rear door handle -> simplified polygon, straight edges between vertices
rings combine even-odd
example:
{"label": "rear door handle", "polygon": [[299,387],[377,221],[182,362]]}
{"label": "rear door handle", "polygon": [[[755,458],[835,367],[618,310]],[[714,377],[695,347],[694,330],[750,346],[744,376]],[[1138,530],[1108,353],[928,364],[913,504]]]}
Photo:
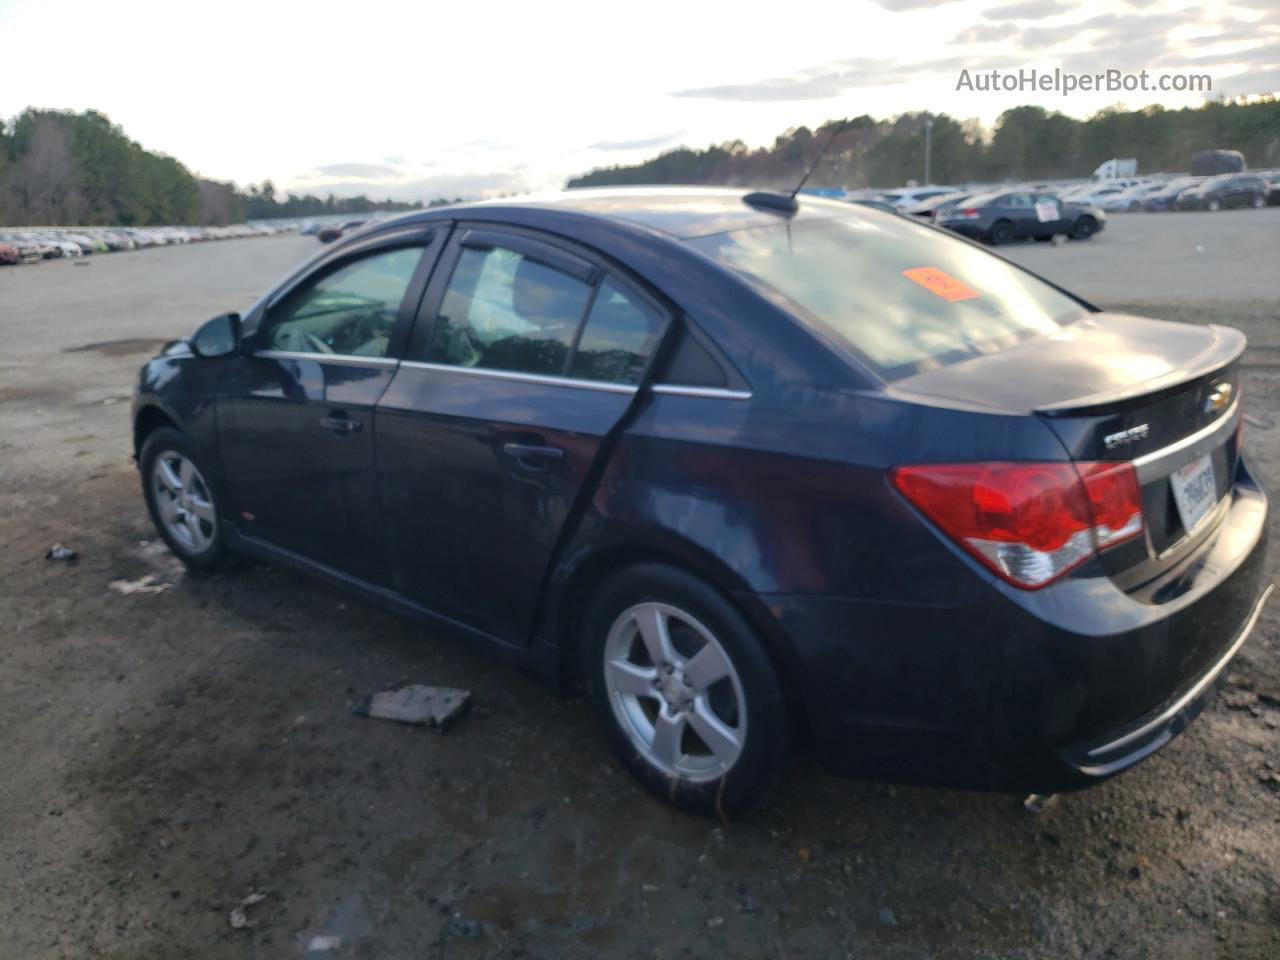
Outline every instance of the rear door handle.
{"label": "rear door handle", "polygon": [[344,411],[333,411],[328,416],[321,418],[320,424],[327,429],[339,435],[346,435],[358,432],[364,428],[362,422],[352,419]]}
{"label": "rear door handle", "polygon": [[524,469],[532,471],[540,471],[545,469],[544,461],[551,460],[557,460],[563,457],[564,452],[561,448],[549,446],[514,443],[504,443],[503,452],[508,456],[514,459]]}

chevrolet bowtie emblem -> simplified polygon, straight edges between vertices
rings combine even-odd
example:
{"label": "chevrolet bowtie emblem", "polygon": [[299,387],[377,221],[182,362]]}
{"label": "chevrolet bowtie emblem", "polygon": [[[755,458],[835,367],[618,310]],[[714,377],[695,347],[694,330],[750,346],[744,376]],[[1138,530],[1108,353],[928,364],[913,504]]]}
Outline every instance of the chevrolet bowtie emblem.
{"label": "chevrolet bowtie emblem", "polygon": [[1204,406],[1204,412],[1212,414],[1219,413],[1227,409],[1230,405],[1234,387],[1229,383],[1223,383],[1215,386],[1206,398]]}

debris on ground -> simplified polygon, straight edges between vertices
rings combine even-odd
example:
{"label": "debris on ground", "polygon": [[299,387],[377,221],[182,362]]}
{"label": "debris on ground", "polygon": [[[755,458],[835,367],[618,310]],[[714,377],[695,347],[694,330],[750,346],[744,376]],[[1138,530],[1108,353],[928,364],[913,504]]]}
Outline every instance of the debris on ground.
{"label": "debris on ground", "polygon": [[1034,814],[1039,814],[1056,799],[1056,794],[1043,795],[1034,793],[1028,795],[1023,802],[1024,809],[1028,812]]}
{"label": "debris on ground", "polygon": [[470,703],[470,691],[454,688],[415,684],[397,690],[377,692],[368,697],[352,710],[355,715],[438,728],[443,731],[466,710]]}
{"label": "debris on ground", "polygon": [[724,917],[717,915],[706,918],[706,926],[711,929],[714,929],[724,925]]}
{"label": "debris on ground", "polygon": [[266,899],[266,894],[262,892],[253,892],[241,900],[239,905],[230,912],[229,923],[233,929],[243,929],[252,925],[248,918],[247,909],[262,902]]}
{"label": "debris on ground", "polygon": [[320,953],[333,951],[339,949],[342,944],[342,937],[334,935],[327,935],[312,937],[308,944],[307,953]]}
{"label": "debris on ground", "polygon": [[78,553],[74,550],[56,542],[45,555],[46,560],[56,560],[66,562],[75,562],[78,558]]}
{"label": "debris on ground", "polygon": [[888,927],[893,927],[897,925],[896,917],[893,910],[887,907],[881,907],[878,912],[878,918],[881,924]]}
{"label": "debris on ground", "polygon": [[110,589],[122,595],[129,595],[137,593],[146,594],[157,594],[168,590],[172,584],[165,582],[159,582],[155,574],[148,574],[135,580],[113,580],[108,585]]}

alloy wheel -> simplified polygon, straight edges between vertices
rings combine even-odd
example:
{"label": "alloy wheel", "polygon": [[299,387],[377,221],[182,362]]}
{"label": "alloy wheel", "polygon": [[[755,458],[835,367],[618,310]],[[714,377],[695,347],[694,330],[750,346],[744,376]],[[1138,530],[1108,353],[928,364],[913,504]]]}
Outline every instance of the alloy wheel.
{"label": "alloy wheel", "polygon": [[191,554],[202,554],[211,546],[215,535],[217,518],[213,499],[207,484],[192,459],[170,448],[161,452],[154,458],[152,470],[152,489],[158,514],[170,536]]}
{"label": "alloy wheel", "polygon": [[610,705],[616,721],[645,760],[663,773],[688,782],[707,782],[723,777],[740,757],[746,738],[746,703],[740,678],[727,652],[709,629],[689,613],[669,604],[645,601],[624,611],[614,622],[604,645],[604,679]]}

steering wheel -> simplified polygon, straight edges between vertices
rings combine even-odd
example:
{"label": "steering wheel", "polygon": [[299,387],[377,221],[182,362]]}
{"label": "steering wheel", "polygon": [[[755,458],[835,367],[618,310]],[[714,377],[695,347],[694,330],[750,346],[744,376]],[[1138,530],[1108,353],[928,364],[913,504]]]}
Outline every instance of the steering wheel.
{"label": "steering wheel", "polygon": [[315,349],[315,352],[326,354],[333,354],[334,350],[326,343],[318,337],[310,333],[305,333],[306,341]]}

